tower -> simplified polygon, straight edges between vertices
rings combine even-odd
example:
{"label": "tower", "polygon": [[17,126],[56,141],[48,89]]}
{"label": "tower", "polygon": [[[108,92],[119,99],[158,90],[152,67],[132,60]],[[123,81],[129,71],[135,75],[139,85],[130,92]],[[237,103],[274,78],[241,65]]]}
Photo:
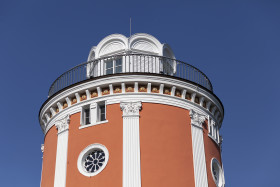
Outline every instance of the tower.
{"label": "tower", "polygon": [[45,136],[43,148],[43,161],[41,183],[41,187],[75,187],[80,186],[87,187],[91,186],[106,187],[145,187],[168,186],[223,187],[225,183],[221,154],[221,145],[222,139],[219,133],[222,123],[224,112],[223,106],[218,97],[214,94],[211,82],[203,72],[191,65],[176,59],[171,47],[167,44],[162,44],[154,37],[148,34],[138,33],[128,38],[120,34],[109,35],[99,42],[99,44],[91,49],[86,63],[81,64],[67,71],[56,79],[49,89],[49,97],[43,104],[39,113],[39,121]]}

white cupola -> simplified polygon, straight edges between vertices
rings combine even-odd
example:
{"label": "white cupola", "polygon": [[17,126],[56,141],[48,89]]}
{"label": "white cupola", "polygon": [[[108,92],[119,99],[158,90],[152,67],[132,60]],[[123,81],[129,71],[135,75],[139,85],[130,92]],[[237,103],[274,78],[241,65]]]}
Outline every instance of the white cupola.
{"label": "white cupola", "polygon": [[173,74],[176,70],[175,56],[171,48],[168,44],[163,44],[159,42],[156,38],[148,34],[144,33],[138,33],[133,35],[128,38],[126,36],[119,34],[113,34],[108,36],[101,40],[97,46],[93,46],[90,51],[88,58],[88,61],[93,61],[87,65],[87,77],[93,77],[110,74],[132,72],[157,73]]}

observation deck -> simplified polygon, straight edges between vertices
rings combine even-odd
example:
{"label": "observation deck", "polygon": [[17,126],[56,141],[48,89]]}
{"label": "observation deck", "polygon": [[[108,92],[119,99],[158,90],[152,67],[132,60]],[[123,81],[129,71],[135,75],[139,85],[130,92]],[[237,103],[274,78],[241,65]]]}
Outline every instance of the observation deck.
{"label": "observation deck", "polygon": [[112,75],[117,74],[147,74],[173,77],[181,79],[206,89],[212,93],[213,93],[212,85],[208,77],[201,71],[197,68],[187,63],[175,59],[162,56],[153,55],[147,54],[128,54],[108,56],[96,59],[83,63],[72,68],[61,75],[53,82],[49,90],[48,97],[50,97],[65,88],[80,82],[99,77]]}

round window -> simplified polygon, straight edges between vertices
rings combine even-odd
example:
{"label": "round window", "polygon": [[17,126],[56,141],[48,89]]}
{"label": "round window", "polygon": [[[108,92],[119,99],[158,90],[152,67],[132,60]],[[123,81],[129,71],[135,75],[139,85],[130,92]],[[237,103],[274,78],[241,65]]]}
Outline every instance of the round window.
{"label": "round window", "polygon": [[217,187],[224,187],[224,176],[223,171],[217,159],[215,158],[213,158],[211,162],[211,170],[213,178]]}
{"label": "round window", "polygon": [[100,144],[91,144],[82,151],[79,156],[77,165],[80,172],[82,174],[89,177],[94,176],[101,172],[105,167],[108,161],[109,155],[108,151],[106,147]]}

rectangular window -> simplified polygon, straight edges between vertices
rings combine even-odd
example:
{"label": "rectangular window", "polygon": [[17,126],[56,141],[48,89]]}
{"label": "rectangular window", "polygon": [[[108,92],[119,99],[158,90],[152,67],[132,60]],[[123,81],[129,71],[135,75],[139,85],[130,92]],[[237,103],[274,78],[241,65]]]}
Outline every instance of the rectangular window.
{"label": "rectangular window", "polygon": [[106,75],[110,74],[121,73],[122,71],[122,58],[116,58],[118,59],[114,59],[106,60],[105,63],[105,73]]}
{"label": "rectangular window", "polygon": [[81,120],[81,124],[83,125],[87,125],[91,124],[91,114],[90,105],[87,105],[82,107]]}
{"label": "rectangular window", "polygon": [[80,121],[81,119],[81,126],[90,126],[102,123],[106,123],[107,122],[106,117],[106,101],[102,101],[96,103],[94,102],[88,105],[86,105],[82,107],[81,116]]}
{"label": "rectangular window", "polygon": [[122,71],[122,59],[120,58],[116,60],[115,63],[115,73],[121,73]]}
{"label": "rectangular window", "polygon": [[91,124],[90,123],[90,109],[88,108],[84,110],[84,115],[85,113],[84,117],[85,125]]}
{"label": "rectangular window", "polygon": [[114,61],[112,60],[107,60],[105,63],[105,65],[106,75],[111,74],[115,73],[113,71],[113,65]]}
{"label": "rectangular window", "polygon": [[97,117],[98,121],[105,121],[106,119],[106,108],[105,101],[101,102],[100,101],[97,105]]}

